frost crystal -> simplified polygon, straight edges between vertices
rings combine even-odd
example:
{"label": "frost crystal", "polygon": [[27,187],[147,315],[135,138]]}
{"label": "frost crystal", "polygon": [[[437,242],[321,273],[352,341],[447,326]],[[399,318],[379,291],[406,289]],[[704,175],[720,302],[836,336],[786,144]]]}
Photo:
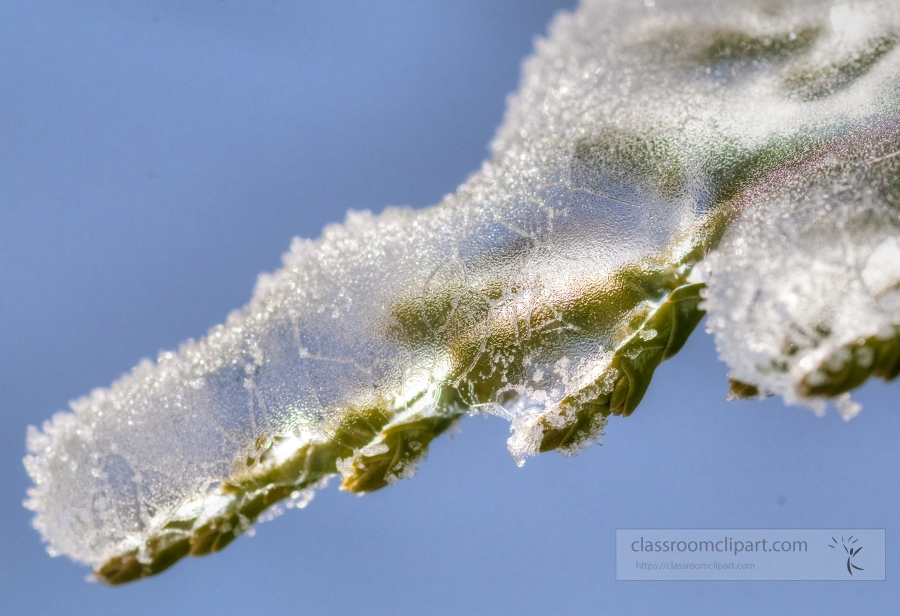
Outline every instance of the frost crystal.
{"label": "frost crystal", "polygon": [[379,216],[354,212],[315,241],[295,240],[281,270],[261,277],[251,302],[204,338],[138,366],[108,389],[96,390],[29,434],[26,465],[35,483],[27,503],[52,550],[92,565],[98,578],[115,584],[158,573],[185,555],[220,550],[281,499],[303,507],[319,484],[340,473],[344,490],[362,493],[410,476],[432,440],[466,411],[500,414],[511,421],[510,451],[518,462],[550,448],[573,454],[600,436],[610,414],[629,415],[640,401],[656,366],[677,352],[706,309],[723,358],[734,368],[735,394],[780,393],[788,400],[811,403],[831,397],[846,416],[859,410],[844,395],[871,375],[893,378],[900,369],[900,284],[898,78],[898,12],[890,2],[752,2],[588,0],[573,14],[560,15],[525,66],[521,86],[494,141],[492,160],[441,205],[421,211],[391,209]]}

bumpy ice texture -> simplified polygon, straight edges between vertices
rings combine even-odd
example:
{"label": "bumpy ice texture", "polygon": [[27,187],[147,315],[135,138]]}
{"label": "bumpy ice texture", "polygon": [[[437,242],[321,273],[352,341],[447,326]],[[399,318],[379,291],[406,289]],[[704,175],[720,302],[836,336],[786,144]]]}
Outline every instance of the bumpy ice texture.
{"label": "bumpy ice texture", "polygon": [[91,565],[99,579],[115,584],[155,574],[184,556],[220,550],[280,500],[302,506],[329,477],[340,474],[344,490],[365,493],[411,475],[431,440],[467,411],[495,413],[511,420],[510,451],[518,462],[547,449],[573,454],[601,435],[610,415],[629,415],[639,402],[657,365],[677,352],[706,310],[723,357],[733,367],[736,393],[774,392],[807,404],[831,396],[847,414],[854,409],[841,395],[873,374],[891,379],[900,368],[896,329],[900,323],[898,209],[898,15],[891,2],[741,2],[588,0],[573,14],[561,14],[524,67],[520,91],[512,99],[489,162],[454,194],[429,210],[390,209],[380,216],[354,212],[315,241],[295,240],[281,270],[261,277],[250,303],[202,339],[139,365],[109,388],[96,390],[29,434],[26,465],[35,483],[27,503],[52,551]]}

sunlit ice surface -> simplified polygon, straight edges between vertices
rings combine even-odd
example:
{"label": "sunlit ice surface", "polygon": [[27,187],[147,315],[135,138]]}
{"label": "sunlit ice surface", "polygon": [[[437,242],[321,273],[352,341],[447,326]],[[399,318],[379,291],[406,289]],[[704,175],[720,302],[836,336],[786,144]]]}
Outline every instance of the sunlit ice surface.
{"label": "sunlit ice surface", "polygon": [[900,16],[889,2],[618,2],[595,0],[557,18],[524,65],[521,84],[492,145],[493,156],[453,195],[428,210],[389,209],[382,216],[354,212],[314,241],[295,239],[280,271],[260,277],[251,302],[203,338],[141,365],[106,389],[98,389],[29,434],[28,470],[35,483],[27,502],[50,549],[92,566],[98,579],[117,584],[158,573],[188,554],[201,555],[222,549],[280,502],[302,507],[333,476],[350,492],[370,492],[412,475],[431,441],[467,412],[490,412],[511,420],[510,452],[518,463],[547,449],[573,454],[601,437],[610,416],[633,413],[657,365],[677,352],[705,312],[738,396],[774,394],[821,411],[830,399],[847,418],[859,411],[847,393],[870,377],[894,378],[900,368],[900,188],[900,133],[897,122]]}

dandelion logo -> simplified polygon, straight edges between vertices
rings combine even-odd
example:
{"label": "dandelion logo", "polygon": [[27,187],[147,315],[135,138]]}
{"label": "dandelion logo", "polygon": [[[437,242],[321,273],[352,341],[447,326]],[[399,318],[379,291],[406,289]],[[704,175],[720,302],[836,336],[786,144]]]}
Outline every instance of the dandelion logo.
{"label": "dandelion logo", "polygon": [[[864,569],[852,563],[853,558],[862,550],[862,546],[853,547],[858,543],[859,539],[854,539],[852,535],[846,539],[842,536],[840,544],[847,555],[846,568],[851,576],[854,574],[853,569],[863,571]],[[832,538],[833,544],[829,544],[830,548],[838,549],[838,542],[833,536]]]}

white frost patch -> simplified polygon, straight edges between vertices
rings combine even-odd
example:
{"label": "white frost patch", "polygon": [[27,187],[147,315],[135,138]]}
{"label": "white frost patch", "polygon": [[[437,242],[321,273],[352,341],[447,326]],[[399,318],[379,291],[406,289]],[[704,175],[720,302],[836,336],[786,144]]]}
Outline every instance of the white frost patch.
{"label": "white frost patch", "polygon": [[[820,386],[828,380],[827,371],[835,372],[850,361],[867,368],[874,360],[871,348],[852,348],[853,343],[873,337],[883,339],[893,338],[900,323],[900,306],[892,299],[900,286],[900,208],[896,199],[900,160],[891,158],[872,164],[860,164],[890,144],[897,145],[900,127],[888,122],[867,133],[846,136],[817,157],[769,176],[745,194],[747,208],[743,216],[727,233],[719,249],[705,261],[711,272],[706,307],[709,312],[709,327],[716,338],[722,358],[733,368],[733,378],[757,386],[760,390],[781,395],[789,402],[805,404],[819,411],[824,410],[821,400],[804,396],[797,384]],[[845,395],[834,400],[836,408],[846,420],[856,415],[860,408]]]}

